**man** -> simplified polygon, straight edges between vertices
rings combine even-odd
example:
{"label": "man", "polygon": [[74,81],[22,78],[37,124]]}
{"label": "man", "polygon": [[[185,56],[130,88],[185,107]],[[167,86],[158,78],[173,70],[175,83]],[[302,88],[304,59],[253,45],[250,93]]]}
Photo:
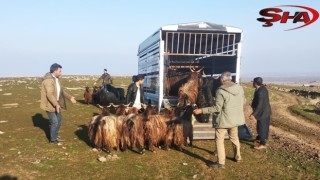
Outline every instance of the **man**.
{"label": "man", "polygon": [[232,82],[232,76],[230,72],[225,72],[221,74],[220,80],[221,86],[217,89],[216,94],[216,101],[213,107],[209,107],[197,109],[194,110],[194,114],[200,114],[202,113],[207,114],[214,113],[218,113],[216,120],[216,142],[218,157],[218,162],[208,164],[208,166],[213,167],[224,168],[226,156],[225,155],[224,138],[226,133],[228,132],[231,141],[233,145],[234,155],[234,161],[238,162],[242,160],[240,152],[240,146],[238,134],[238,126],[245,124],[245,119],[243,109],[245,100],[243,88],[239,85]]}
{"label": "man", "polygon": [[143,85],[144,80],[144,76],[142,75],[137,75],[134,79],[133,77],[134,82],[128,86],[126,100],[127,105],[129,103],[133,104],[132,105],[132,107],[137,107],[135,108],[141,109],[141,105],[144,104],[144,94],[142,85]]}
{"label": "man", "polygon": [[113,80],[110,75],[110,74],[107,73],[107,69],[104,69],[104,72],[101,76],[94,84],[94,87],[97,83],[98,82],[102,80],[102,86],[106,92],[107,90],[108,92],[107,88],[107,84],[113,84]]}
{"label": "man", "polygon": [[60,83],[59,79],[61,75],[61,70],[62,66],[56,63],[53,63],[50,68],[50,72],[46,73],[43,79],[41,86],[41,97],[40,108],[47,112],[50,122],[50,143],[56,144],[60,145],[62,141],[58,139],[58,132],[60,128],[62,120],[61,111],[62,108],[66,108],[65,98],[69,99],[72,103],[76,103],[75,97],[72,96],[63,91],[62,87]]}
{"label": "man", "polygon": [[270,122],[271,111],[271,107],[269,101],[269,97],[267,88],[263,85],[263,79],[260,77],[255,77],[253,81],[253,86],[256,90],[255,91],[253,100],[251,105],[253,110],[253,113],[248,117],[251,119],[256,119],[257,121],[257,130],[258,136],[256,137],[256,141],[258,141],[260,145],[253,147],[258,150],[265,149],[267,148],[266,143],[268,138]]}

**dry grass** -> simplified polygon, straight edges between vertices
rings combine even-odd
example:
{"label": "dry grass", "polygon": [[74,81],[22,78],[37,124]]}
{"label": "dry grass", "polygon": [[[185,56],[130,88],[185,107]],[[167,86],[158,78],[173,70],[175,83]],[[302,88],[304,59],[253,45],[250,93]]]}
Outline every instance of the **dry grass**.
{"label": "dry grass", "polygon": [[[57,146],[48,143],[49,124],[47,115],[39,107],[40,92],[39,88],[40,78],[20,78],[0,79],[0,86],[2,90],[0,94],[0,122],[0,131],[5,133],[0,135],[0,179],[17,177],[19,179],[190,179],[194,178],[199,179],[298,179],[319,179],[319,173],[320,165],[311,161],[293,159],[292,155],[272,147],[273,140],[270,142],[271,148],[266,151],[254,151],[251,142],[241,142],[243,162],[237,163],[232,161],[232,146],[230,142],[226,141],[227,160],[225,169],[213,169],[206,166],[206,162],[216,161],[216,157],[212,153],[214,149],[214,142],[210,140],[194,141],[194,147],[186,147],[183,152],[172,150],[167,151],[159,150],[154,153],[147,151],[143,156],[133,151],[121,152],[111,151],[119,156],[120,160],[108,161],[104,163],[97,161],[97,157],[106,156],[106,152],[92,152],[92,146],[87,135],[88,123],[93,115],[100,113],[100,109],[92,105],[81,104],[85,85],[91,86],[95,79],[86,77],[82,80],[78,77],[68,77],[61,82],[65,87],[76,88],[68,91],[77,97],[80,103],[73,105],[68,102],[68,110],[63,112],[63,123],[59,135],[66,140],[63,146]],[[130,84],[131,78],[118,77],[114,81],[116,86]],[[11,104],[18,102],[18,106],[7,108],[2,107],[2,104]],[[12,93],[12,96],[4,96],[5,93]],[[77,88],[83,86],[83,90]]]}

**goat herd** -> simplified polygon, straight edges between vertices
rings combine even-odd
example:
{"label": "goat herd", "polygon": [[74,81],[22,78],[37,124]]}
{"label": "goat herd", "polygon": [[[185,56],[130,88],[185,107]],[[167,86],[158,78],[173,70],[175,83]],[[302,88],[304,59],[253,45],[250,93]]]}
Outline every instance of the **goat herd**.
{"label": "goat herd", "polygon": [[[155,151],[155,147],[161,147],[165,149],[176,147],[180,150],[187,144],[187,139],[189,139],[191,146],[193,139],[193,127],[192,123],[194,118],[193,113],[194,108],[209,106],[213,104],[214,89],[213,80],[211,77],[206,80],[201,80],[196,72],[193,72],[188,74],[179,88],[177,93],[179,102],[177,107],[163,108],[158,114],[158,107],[149,105],[139,110],[135,108],[124,105],[115,105],[109,102],[107,106],[99,106],[103,109],[100,115],[94,116],[89,124],[88,133],[90,139],[96,148],[109,151],[113,149],[125,151],[129,148],[133,150],[137,149],[141,154],[146,146],[151,151]],[[168,84],[176,84],[179,80],[181,83],[181,79],[173,78],[168,80]],[[208,121],[208,117],[196,116],[197,120],[206,122]]]}
{"label": "goat herd", "polygon": [[109,151],[112,149],[126,151],[128,148],[132,150],[137,149],[139,153],[143,152],[145,146],[151,151],[155,151],[155,147],[162,147],[166,149],[176,145],[181,151],[183,146],[187,145],[187,137],[190,141],[190,145],[192,145],[193,136],[192,122],[193,106],[189,105],[182,107],[167,108],[161,109],[160,113],[157,113],[158,109],[157,106],[153,106],[149,105],[139,110],[133,107],[129,107],[125,105],[114,105],[112,104],[107,107],[102,107],[102,113],[93,117],[89,125],[88,135],[90,139],[98,149],[102,149]]}

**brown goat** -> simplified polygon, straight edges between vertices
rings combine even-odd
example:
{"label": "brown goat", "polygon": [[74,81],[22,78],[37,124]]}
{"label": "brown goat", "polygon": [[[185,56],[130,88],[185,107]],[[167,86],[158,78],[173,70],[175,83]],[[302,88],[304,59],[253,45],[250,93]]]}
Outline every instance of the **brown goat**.
{"label": "brown goat", "polygon": [[148,149],[151,151],[155,151],[155,146],[159,146],[164,143],[166,135],[167,127],[167,126],[166,122],[170,120],[171,119],[166,118],[162,115],[151,115],[146,119],[145,126],[145,138],[146,142],[148,145]]}
{"label": "brown goat", "polygon": [[188,137],[190,142],[189,146],[190,145],[191,147],[193,144],[193,128],[192,121],[193,109],[193,105],[189,105],[184,108],[183,114],[182,116],[172,120],[167,123],[168,124],[165,145],[166,148],[170,147],[173,145],[177,146],[182,151],[182,147],[188,145],[187,141]]}
{"label": "brown goat", "polygon": [[145,116],[141,114],[129,114],[123,123],[122,132],[122,138],[121,136],[122,142],[122,146],[124,151],[128,148],[132,149],[136,147],[137,148],[139,153],[142,154],[144,149],[144,142],[145,138],[144,137],[144,120]]}
{"label": "brown goat", "polygon": [[89,88],[90,87],[86,87],[85,89],[84,98],[84,102],[87,104],[91,104],[92,102],[93,97],[91,92]]}
{"label": "brown goat", "polygon": [[96,148],[101,149],[102,147],[102,141],[103,137],[102,133],[103,129],[102,131],[105,122],[102,121],[102,118],[105,116],[110,115],[110,113],[108,109],[106,108],[102,108],[102,111],[100,115],[95,115],[97,116],[92,117],[92,119],[89,124],[88,129],[88,134],[89,138],[94,144]]}
{"label": "brown goat", "polygon": [[165,144],[167,129],[167,122],[171,120],[172,119],[177,117],[179,113],[177,113],[176,108],[172,108],[168,109],[166,108],[161,110],[160,114],[156,114],[154,113],[150,115],[146,116],[145,123],[145,136],[146,144],[148,144],[148,148],[149,150],[154,152],[157,145],[159,147]]}
{"label": "brown goat", "polygon": [[[192,72],[189,77],[187,83],[183,84],[179,89],[178,98],[178,105],[179,107],[184,106],[188,104],[195,104],[197,99],[198,93],[199,82],[198,73],[196,72]],[[185,101],[186,100],[188,101]]]}
{"label": "brown goat", "polygon": [[108,151],[112,150],[110,149],[115,149],[118,151],[120,148],[123,149],[123,144],[122,139],[123,129],[122,129],[124,121],[126,120],[126,112],[128,107],[124,105],[118,105],[120,106],[116,106],[116,114],[111,116],[105,116],[103,120],[105,121],[103,130],[103,140],[104,148]]}

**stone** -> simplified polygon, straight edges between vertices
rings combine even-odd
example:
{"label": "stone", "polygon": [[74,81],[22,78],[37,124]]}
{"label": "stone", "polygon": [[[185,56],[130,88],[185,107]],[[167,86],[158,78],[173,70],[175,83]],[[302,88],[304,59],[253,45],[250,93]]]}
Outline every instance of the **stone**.
{"label": "stone", "polygon": [[101,162],[106,162],[108,160],[104,157],[100,157],[97,159]]}
{"label": "stone", "polygon": [[193,174],[193,179],[196,179],[198,175],[196,173],[194,176]]}

